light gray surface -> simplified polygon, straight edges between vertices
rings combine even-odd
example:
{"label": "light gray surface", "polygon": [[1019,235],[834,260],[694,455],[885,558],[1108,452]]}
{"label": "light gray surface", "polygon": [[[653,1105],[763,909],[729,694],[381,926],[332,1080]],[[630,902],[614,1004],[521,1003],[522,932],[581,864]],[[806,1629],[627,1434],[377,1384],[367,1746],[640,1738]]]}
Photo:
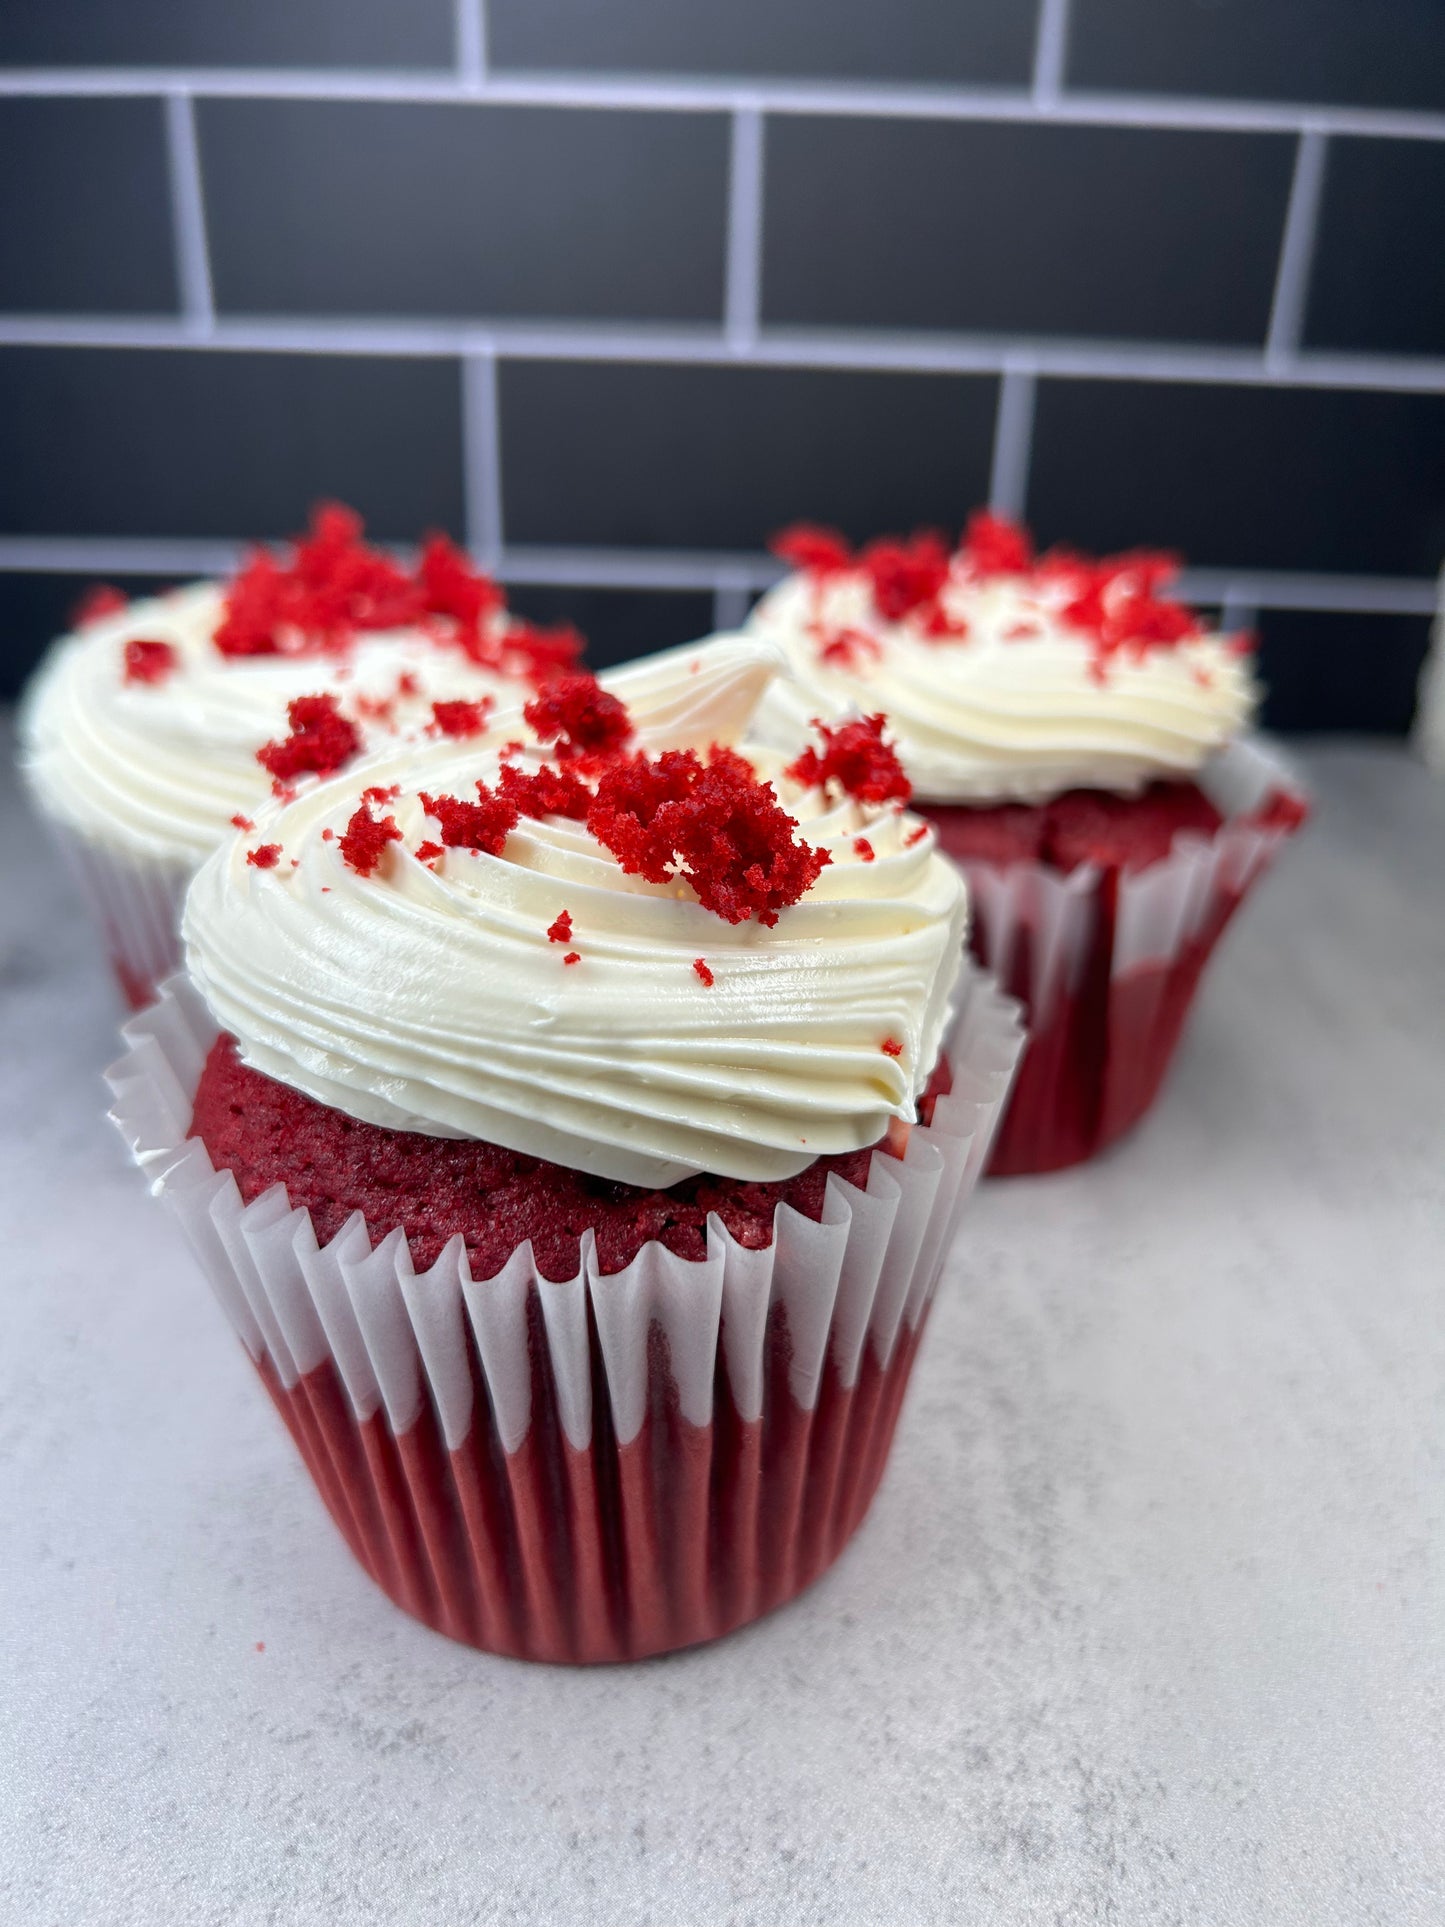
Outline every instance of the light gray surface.
{"label": "light gray surface", "polygon": [[405,1619],[354,1569],[204,1286],[100,1118],[115,1009],[75,907],[8,805],[3,821],[3,1335],[0,1339],[0,1920],[12,1924],[463,1922],[1122,1923],[1127,1927],[1437,1923],[1445,1918],[1445,1603],[1441,1549],[1445,1243],[1445,790],[1392,751],[1329,749],[1314,756],[1320,815],[1251,904],[1213,971],[1166,1099],[1136,1138],[1091,1170],[987,1187],[938,1306],[876,1510],[840,1566],[801,1603],[719,1646],[636,1668],[579,1673],[500,1662],[457,1647]]}

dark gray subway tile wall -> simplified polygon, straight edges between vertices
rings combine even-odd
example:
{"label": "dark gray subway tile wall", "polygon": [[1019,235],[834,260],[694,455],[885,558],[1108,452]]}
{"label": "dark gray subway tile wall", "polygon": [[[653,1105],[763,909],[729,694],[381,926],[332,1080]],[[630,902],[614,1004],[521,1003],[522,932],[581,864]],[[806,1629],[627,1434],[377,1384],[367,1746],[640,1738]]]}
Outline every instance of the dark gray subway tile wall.
{"label": "dark gray subway tile wall", "polygon": [[24,347],[0,349],[0,422],[4,422],[5,460],[0,463],[0,530],[7,534],[243,538],[280,537],[300,527],[317,499],[336,495],[357,506],[378,538],[410,541],[424,528],[463,529],[459,371],[454,361],[398,358]]}
{"label": "dark gray subway tile wall", "polygon": [[[51,639],[67,632],[82,598],[95,581],[95,575],[72,572],[0,570],[0,633],[6,640],[0,659],[0,699],[14,698]],[[183,578],[125,573],[111,575],[112,583],[133,600],[173,587]]]}
{"label": "dark gray subway tile wall", "polygon": [[[279,538],[324,494],[354,499],[381,539],[409,540],[429,526],[499,530],[506,566],[600,572],[608,586],[517,588],[520,607],[595,631],[599,661],[681,640],[711,623],[714,588],[753,580],[767,534],[799,515],[838,523],[854,538],[928,522],[953,529],[993,481],[1021,488],[1045,540],[1177,546],[1203,567],[1265,574],[1264,595],[1350,607],[1396,576],[1423,613],[1445,537],[1445,0],[1076,0],[1042,11],[1036,0],[800,0],[608,0],[265,0],[230,8],[157,0],[11,0],[0,6],[0,330],[22,345],[0,346],[0,616],[9,613],[0,682],[9,689],[79,586],[67,573],[88,540],[147,566],[171,539]],[[1279,611],[1261,617],[1273,723],[1403,727],[1425,618]],[[1044,17],[1065,22],[1060,104],[1030,92]],[[460,356],[495,350],[499,451],[490,448],[487,374],[464,386]],[[1103,354],[1118,380],[1026,372]],[[649,588],[663,567],[695,587]],[[760,136],[760,194],[744,164]],[[981,372],[920,372],[943,357]],[[1307,190],[1323,159],[1317,224]]]}
{"label": "dark gray subway tile wall", "polygon": [[1305,343],[1324,348],[1445,356],[1445,143],[1337,138],[1330,146],[1316,255],[1305,326]]}
{"label": "dark gray subway tile wall", "polygon": [[1031,69],[1035,22],[1031,5],[1003,0],[823,0],[604,0],[488,0],[490,56],[499,68],[610,72],[685,73],[924,82],[1026,83]]}
{"label": "dark gray subway tile wall", "polygon": [[713,628],[713,597],[707,593],[671,591],[625,590],[557,585],[516,584],[508,589],[509,606],[532,621],[548,625],[571,622],[588,640],[588,660],[596,667],[606,667],[704,636]]}
{"label": "dark gray subway tile wall", "polygon": [[204,0],[5,0],[0,9],[0,66],[181,66],[435,68],[451,66],[455,50],[455,0]]}
{"label": "dark gray subway tile wall", "polygon": [[1266,334],[1295,148],[1285,136],[846,117],[776,116],[767,122],[764,319],[777,323],[1153,338],[1178,341],[1259,343]]}
{"label": "dark gray subway tile wall", "polygon": [[1445,397],[1323,389],[1102,381],[1045,381],[1039,385],[1028,509],[1042,539],[1108,550],[1141,543],[1181,549],[1200,566],[1414,576],[1432,575],[1445,553]]}
{"label": "dark gray subway tile wall", "polygon": [[289,314],[501,316],[716,322],[722,313],[729,126],[721,114],[637,113],[498,106],[212,100],[197,110],[216,302],[220,311]]}
{"label": "dark gray subway tile wall", "polygon": [[993,379],[748,368],[514,361],[499,367],[504,532],[509,542],[732,551],[761,551],[771,531],[802,514],[831,523],[858,539],[885,529],[954,521],[986,494],[997,393]]}
{"label": "dark gray subway tile wall", "polygon": [[1445,109],[1445,7],[1437,0],[1071,0],[1067,81],[1080,89],[1177,93],[1190,96],[1303,101],[1394,108]]}
{"label": "dark gray subway tile wall", "polygon": [[1350,731],[1385,735],[1404,734],[1411,724],[1418,678],[1429,643],[1429,617],[1275,609],[1262,612],[1255,626],[1259,637],[1258,672],[1266,692],[1262,718],[1266,726],[1291,731]]}
{"label": "dark gray subway tile wall", "polygon": [[0,310],[12,312],[133,314],[175,312],[178,298],[162,106],[156,99],[84,99],[0,98]]}

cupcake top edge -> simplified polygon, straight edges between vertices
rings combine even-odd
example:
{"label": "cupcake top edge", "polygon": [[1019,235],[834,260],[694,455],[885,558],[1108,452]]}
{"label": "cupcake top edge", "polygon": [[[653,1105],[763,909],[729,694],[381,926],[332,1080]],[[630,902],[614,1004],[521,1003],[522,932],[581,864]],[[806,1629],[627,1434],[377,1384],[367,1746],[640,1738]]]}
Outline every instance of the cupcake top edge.
{"label": "cupcake top edge", "polygon": [[183,920],[188,966],[211,1011],[253,1066],[365,1122],[445,1137],[478,1138],[615,1181],[664,1187],[701,1170],[744,1181],[788,1178],[818,1157],[875,1144],[894,1118],[908,1120],[937,1058],[962,960],[966,890],[926,824],[906,810],[907,784],[878,716],[826,730],[786,752],[742,744],[778,664],[775,650],[742,636],[679,649],[608,678],[562,677],[515,715],[465,743],[435,740],[384,753],[269,806],[197,873]]}
{"label": "cupcake top edge", "polygon": [[1218,633],[1168,590],[1181,566],[1175,556],[1143,549],[1098,559],[1061,547],[1038,553],[1023,525],[979,511],[955,547],[933,531],[874,542],[856,551],[834,532],[803,524],[781,533],[773,547],[793,570],[758,602],[747,627],[782,650],[790,673],[775,684],[757,722],[763,740],[785,739],[810,715],[834,716],[854,707],[887,712],[918,799],[926,803],[1040,802],[1077,787],[1132,794],[1155,779],[1189,777],[1251,722],[1260,695],[1251,670],[1252,637]]}
{"label": "cupcake top edge", "polygon": [[500,587],[444,536],[430,536],[407,566],[365,542],[359,517],[333,503],[316,510],[309,531],[278,554],[259,548],[227,582],[202,582],[131,603],[113,589],[92,590],[75,613],[76,628],[46,654],[21,709],[21,766],[42,810],[87,838],[125,854],[195,864],[227,833],[234,813],[251,814],[265,799],[275,777],[256,757],[266,745],[289,735],[288,706],[301,699],[332,696],[363,746],[374,747],[396,734],[433,725],[436,703],[460,726],[460,702],[518,706],[540,683],[575,666],[583,644],[574,629],[542,629],[509,613]]}

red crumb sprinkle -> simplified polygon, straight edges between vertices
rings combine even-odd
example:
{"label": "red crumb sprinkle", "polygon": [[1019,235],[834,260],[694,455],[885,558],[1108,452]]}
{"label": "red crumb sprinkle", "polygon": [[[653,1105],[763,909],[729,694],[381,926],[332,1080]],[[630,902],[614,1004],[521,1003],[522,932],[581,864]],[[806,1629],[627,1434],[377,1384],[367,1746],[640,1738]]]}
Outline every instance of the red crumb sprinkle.
{"label": "red crumb sprinkle", "polygon": [[477,735],[484,729],[493,704],[492,697],[483,697],[476,700],[464,700],[438,701],[433,703],[433,728],[442,735],[451,738],[462,739]]}
{"label": "red crumb sprinkle", "polygon": [[360,793],[363,802],[379,805],[394,801],[400,794],[400,784],[394,784],[386,787],[378,786],[369,786]]}
{"label": "red crumb sprinkle", "polygon": [[798,523],[784,528],[771,539],[768,546],[773,553],[794,568],[816,575],[827,575],[846,571],[854,565],[850,545],[842,535],[831,529],[807,523]]}
{"label": "red crumb sprinkle", "polygon": [[114,585],[99,583],[89,588],[81,597],[71,612],[71,621],[77,629],[85,628],[109,616],[120,613],[129,606],[128,597]]}
{"label": "red crumb sprinkle", "polygon": [[403,672],[399,675],[396,687],[396,699],[415,697],[421,693],[421,684],[415,673],[409,670]]}
{"label": "red crumb sprinkle", "polygon": [[577,821],[585,821],[592,799],[591,792],[570,768],[545,766],[533,772],[525,772],[510,764],[503,764],[500,771],[499,787],[502,795],[516,806],[519,815],[538,819],[550,816],[559,816]]}
{"label": "red crumb sprinkle", "polygon": [[279,560],[267,551],[257,551],[232,581],[213,643],[221,655],[235,657],[276,654],[309,654],[346,649],[357,632],[413,626],[424,614],[425,596],[415,579],[389,558],[362,542],[363,522],[355,513],[337,504],[324,504],[314,512],[308,534],[292,544],[290,554]]}
{"label": "red crumb sprinkle", "polygon": [[254,821],[241,813],[234,813],[230,819],[232,826],[241,831],[248,832],[254,829]]}
{"label": "red crumb sprinkle", "polygon": [[361,735],[353,723],[341,714],[337,698],[330,693],[296,698],[288,704],[289,736],[265,746],[257,752],[257,761],[271,774],[276,787],[303,774],[330,775],[344,766],[362,747]]}
{"label": "red crumb sprinkle", "polygon": [[968,518],[961,545],[961,552],[965,560],[980,575],[1024,573],[1030,568],[1033,558],[1033,545],[1028,530],[1006,517],[980,509]]}
{"label": "red crumb sprinkle", "polygon": [[903,1050],[903,1045],[897,1040],[890,1036],[882,1041],[880,1048],[882,1053],[896,1059],[901,1057]]}
{"label": "red crumb sprinkle", "polygon": [[567,966],[575,965],[581,961],[580,953],[572,951],[563,956],[563,964]]}
{"label": "red crumb sprinkle", "polygon": [[415,854],[419,861],[430,863],[441,856],[444,852],[444,846],[438,842],[429,840],[418,845]]}
{"label": "red crumb sprinkle", "polygon": [[1041,633],[1039,625],[1029,621],[1020,621],[1011,625],[1003,633],[1004,640],[1015,640],[1036,639]]}
{"label": "red crumb sprinkle", "polygon": [[882,653],[882,646],[877,639],[860,630],[847,628],[828,634],[818,649],[818,659],[822,664],[845,671],[859,671],[878,660]]}
{"label": "red crumb sprinkle", "polygon": [[179,666],[178,653],[173,645],[163,640],[131,639],[124,644],[123,659],[123,679],[125,683],[158,684],[170,676]]}
{"label": "red crumb sprinkle", "polygon": [[484,572],[476,569],[464,552],[443,534],[433,534],[425,540],[416,571],[426,614],[449,619],[456,627],[456,638],[469,654],[479,659],[485,653],[487,625],[503,606],[504,596],[496,582]]}
{"label": "red crumb sprinkle", "polygon": [[264,1653],[266,1649],[264,1641],[257,1641],[255,1644],[255,1651],[258,1653]]}
{"label": "red crumb sprinkle", "polygon": [[714,974],[704,958],[700,957],[693,960],[693,971],[705,986],[710,988],[714,986],[715,980]]}
{"label": "red crumb sprinkle", "polygon": [[401,832],[391,816],[376,819],[364,803],[353,814],[339,844],[344,860],[359,876],[368,877],[375,871],[388,844],[401,839]]}
{"label": "red crumb sprinkle", "polygon": [[357,716],[365,722],[378,723],[389,729],[394,725],[396,697],[373,697],[359,692],[352,699]]}
{"label": "red crumb sprinkle", "polygon": [[823,741],[822,752],[810,746],[785,772],[790,778],[809,787],[835,780],[846,793],[865,803],[879,803],[896,798],[906,803],[912,793],[911,784],[892,746],[882,739],[887,717],[880,713],[870,717],[848,721],[834,728],[815,718],[813,725]]}
{"label": "red crumb sprinkle", "polygon": [[618,754],[633,732],[626,708],[619,699],[601,688],[595,677],[584,673],[559,677],[524,708],[523,715],[544,742],[556,741],[560,759],[601,758]]}
{"label": "red crumb sprinkle", "polygon": [[572,917],[565,908],[548,928],[546,933],[550,942],[557,943],[570,943],[573,933]]}
{"label": "red crumb sprinkle", "polygon": [[422,792],[420,798],[424,808],[441,826],[441,842],[448,847],[466,848],[492,855],[499,855],[510,832],[518,821],[518,811],[514,803],[478,782],[478,799],[475,803],[449,795],[435,796]]}
{"label": "red crumb sprinkle", "polygon": [[322,828],[321,835],[322,840],[326,841],[330,841],[334,840],[335,832],[330,826]]}
{"label": "red crumb sprinkle", "polygon": [[865,549],[859,561],[871,580],[875,604],[886,620],[897,622],[922,607],[934,604],[948,577],[949,555],[945,540],[935,532],[921,531],[905,542],[891,539],[874,542]]}
{"label": "red crumb sprinkle", "polygon": [[759,782],[749,764],[732,750],[713,744],[705,764],[693,750],[667,751],[655,758],[640,754],[618,760],[603,771],[587,820],[588,829],[616,856],[623,870],[660,884],[680,875],[690,883],[703,907],[733,924],[755,917],[766,926],[775,925],[779,910],[797,902],[831,860],[828,853],[796,840],[797,822],[782,810],[770,785]]}
{"label": "red crumb sprinkle", "polygon": [[909,833],[905,839],[905,847],[910,848],[915,846],[928,835],[928,824],[920,823],[914,830]]}
{"label": "red crumb sprinkle", "polygon": [[871,862],[875,860],[876,854],[872,844],[866,837],[858,836],[853,840],[853,849],[862,861]]}
{"label": "red crumb sprinkle", "polygon": [[267,843],[247,852],[246,861],[248,865],[264,870],[269,870],[275,868],[282,854],[282,846],[278,843]]}

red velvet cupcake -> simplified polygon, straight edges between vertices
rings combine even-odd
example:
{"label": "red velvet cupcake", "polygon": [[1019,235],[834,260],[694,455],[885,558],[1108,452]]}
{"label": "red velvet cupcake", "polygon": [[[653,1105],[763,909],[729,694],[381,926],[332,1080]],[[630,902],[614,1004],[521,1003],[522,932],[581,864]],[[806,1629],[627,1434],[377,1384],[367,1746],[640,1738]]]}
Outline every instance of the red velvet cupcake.
{"label": "red velvet cupcake", "polygon": [[597,683],[568,678],[530,705],[516,738],[414,746],[276,806],[198,874],[185,911],[191,973],[130,1028],[131,1054],[112,1073],[117,1120],[193,1244],[353,1552],[396,1603],[454,1638],[520,1657],[576,1661],[635,1658],[714,1637],[785,1601],[827,1568],[872,1500],[948,1240],[984,1155],[1018,1047],[1016,1010],[961,961],[965,889],[926,827],[904,811],[901,772],[880,739],[846,768],[823,746],[790,759],[734,747],[776,658],[745,643],[679,652]]}
{"label": "red velvet cupcake", "polygon": [[1097,561],[1060,549],[1036,557],[1026,530],[980,513],[955,551],[931,534],[854,551],[827,530],[792,529],[776,545],[797,570],[760,602],[749,628],[782,648],[792,674],[771,688],[759,722],[764,740],[783,741],[809,718],[885,713],[919,803],[972,886],[971,948],[1027,1008],[1030,1040],[989,1168],[997,1174],[1048,1171],[1089,1158],[1124,1134],[1150,1107],[1170,1062],[1204,964],[1242,897],[1307,810],[1297,784],[1279,759],[1245,734],[1257,701],[1245,638],[1218,636],[1166,591],[1174,559],[1142,551]]}

